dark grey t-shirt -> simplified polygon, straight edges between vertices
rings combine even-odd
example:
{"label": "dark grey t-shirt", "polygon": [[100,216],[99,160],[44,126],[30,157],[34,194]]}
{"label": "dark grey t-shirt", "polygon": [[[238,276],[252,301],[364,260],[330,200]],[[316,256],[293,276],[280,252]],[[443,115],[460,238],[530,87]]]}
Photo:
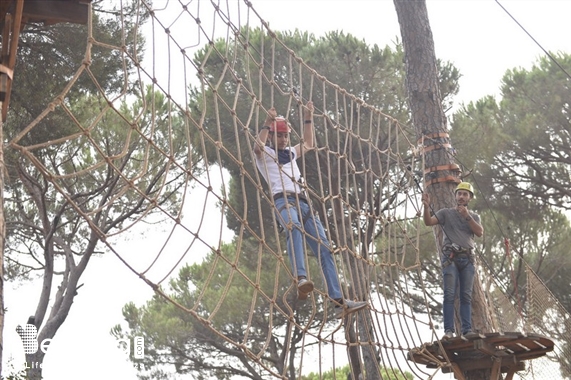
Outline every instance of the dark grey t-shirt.
{"label": "dark grey t-shirt", "polygon": [[[455,243],[464,248],[474,248],[474,235],[470,228],[468,223],[455,208],[445,208],[436,212],[436,216],[444,231],[444,235],[443,244],[445,245]],[[468,211],[469,213],[474,220],[478,223],[480,223],[480,219],[479,215],[469,210]]]}

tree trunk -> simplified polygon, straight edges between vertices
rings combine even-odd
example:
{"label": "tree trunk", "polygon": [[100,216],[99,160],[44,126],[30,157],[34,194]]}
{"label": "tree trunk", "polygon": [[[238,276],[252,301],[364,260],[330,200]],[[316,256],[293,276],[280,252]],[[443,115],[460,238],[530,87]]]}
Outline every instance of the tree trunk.
{"label": "tree trunk", "polygon": [[26,354],[26,379],[31,380],[39,380],[43,379],[42,374],[43,361],[45,354],[39,349],[35,354]]}
{"label": "tree trunk", "polygon": [[[425,174],[424,190],[430,193],[434,207],[434,211],[455,205],[454,189],[459,179],[459,172],[455,167],[445,114],[442,105],[442,101],[438,84],[438,73],[432,33],[430,28],[425,0],[394,0],[402,37],[405,56],[406,83],[413,124],[416,129],[418,140],[424,142],[425,168],[438,168]],[[473,325],[476,330],[482,332],[491,332],[491,317],[479,277],[476,276],[474,287],[472,310]],[[440,228],[435,226],[434,231],[437,248],[441,251],[443,236]],[[480,373],[466,373],[466,379],[477,379],[482,378]]]}

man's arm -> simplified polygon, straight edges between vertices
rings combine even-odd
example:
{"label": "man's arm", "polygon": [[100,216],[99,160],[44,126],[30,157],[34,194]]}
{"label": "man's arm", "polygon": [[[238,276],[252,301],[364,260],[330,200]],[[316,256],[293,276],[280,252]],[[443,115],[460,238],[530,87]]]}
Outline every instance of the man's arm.
{"label": "man's arm", "polygon": [[423,208],[423,220],[426,226],[433,226],[439,224],[439,219],[434,216],[430,214],[430,198],[428,194],[423,192],[422,196]]}
{"label": "man's arm", "polygon": [[476,236],[481,237],[483,234],[484,230],[481,224],[477,221],[470,215],[466,219],[471,230]]}
{"label": "man's arm", "polygon": [[463,205],[460,205],[456,207],[457,210],[460,214],[467,222],[472,232],[475,236],[481,237],[483,234],[483,228],[479,222],[479,220],[475,220],[469,212],[467,207]]}
{"label": "man's arm", "polygon": [[304,149],[302,150],[300,146],[296,144],[296,152],[298,157],[306,151],[312,149],[314,146],[314,136],[313,117],[314,107],[312,101],[308,101],[304,109],[304,118],[303,137]]}
{"label": "man's arm", "polygon": [[265,146],[271,125],[275,120],[277,113],[274,107],[273,107],[268,110],[268,114],[262,127],[258,134],[254,147],[254,152],[257,157],[260,158],[262,154],[263,148]]}

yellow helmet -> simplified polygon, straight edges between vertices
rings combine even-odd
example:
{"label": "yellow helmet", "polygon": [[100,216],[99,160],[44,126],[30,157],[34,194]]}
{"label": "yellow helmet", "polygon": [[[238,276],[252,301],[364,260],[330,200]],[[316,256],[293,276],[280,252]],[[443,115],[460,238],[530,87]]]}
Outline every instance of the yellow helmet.
{"label": "yellow helmet", "polygon": [[475,198],[474,192],[473,188],[471,184],[467,182],[462,182],[458,184],[455,190],[455,194],[458,190],[465,190],[471,193],[472,198]]}

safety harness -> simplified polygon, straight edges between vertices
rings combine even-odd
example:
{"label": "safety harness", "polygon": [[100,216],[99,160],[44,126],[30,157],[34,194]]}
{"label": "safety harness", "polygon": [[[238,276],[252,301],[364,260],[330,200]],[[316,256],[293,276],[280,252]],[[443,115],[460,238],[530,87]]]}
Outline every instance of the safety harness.
{"label": "safety harness", "polygon": [[[452,264],[458,265],[456,260],[462,258],[468,258],[470,263],[474,264],[474,257],[472,253],[472,248],[466,248],[459,245],[455,243],[444,245],[442,249],[444,253],[449,252],[447,256],[447,260],[442,264],[444,268]],[[461,268],[459,267],[458,269],[463,269],[463,267]]]}

